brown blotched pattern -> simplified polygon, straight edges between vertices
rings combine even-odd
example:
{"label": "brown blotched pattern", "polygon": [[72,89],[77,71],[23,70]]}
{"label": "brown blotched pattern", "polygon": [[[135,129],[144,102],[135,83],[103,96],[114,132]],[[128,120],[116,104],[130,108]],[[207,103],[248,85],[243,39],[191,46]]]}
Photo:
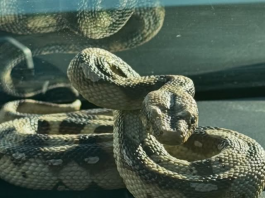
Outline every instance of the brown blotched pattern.
{"label": "brown blotched pattern", "polygon": [[[160,4],[159,0],[146,1],[144,0],[124,0],[114,1],[110,3],[103,1],[77,0],[71,3],[72,12],[62,12],[52,13],[48,12],[35,14],[30,13],[20,4],[18,0],[2,0],[0,3],[0,30],[16,34],[31,35],[31,40],[37,40],[37,42],[32,42],[30,49],[33,56],[38,56],[50,54],[67,53],[77,53],[89,46],[101,47],[110,51],[114,52],[126,50],[139,46],[147,42],[155,36],[160,30],[163,24],[165,15],[165,10]],[[4,90],[8,94],[22,98],[31,97],[52,89],[64,87],[71,90],[71,85],[67,82],[59,83],[55,80],[49,80],[49,86],[42,86],[38,87],[32,84],[31,88],[26,90],[17,88],[16,80],[13,80],[11,74],[14,67],[18,66],[21,62],[25,61],[25,56],[15,48],[13,49],[11,43],[7,42],[0,46],[1,62],[6,63],[1,73],[2,75],[0,79]],[[47,37],[46,42],[42,42],[43,37],[39,38],[38,34],[45,34]],[[35,6],[34,2],[28,2],[27,7]],[[76,94],[75,90],[71,91]]]}
{"label": "brown blotched pattern", "polygon": [[[0,125],[2,130],[0,134],[0,167],[1,171],[0,176],[3,179],[20,186],[34,189],[49,190],[82,190],[91,189],[94,187],[106,189],[114,189],[124,186],[116,168],[113,156],[112,135],[113,119],[111,115],[104,110],[100,114],[100,110],[94,111],[95,110],[81,112],[44,115],[37,115],[6,122]],[[104,124],[104,128],[98,130]],[[105,133],[107,128],[109,133]],[[97,134],[93,132],[97,130]]]}
{"label": "brown blotched pattern", "polygon": [[[97,112],[81,111],[72,113],[30,116],[1,124],[0,138],[0,177],[9,182],[26,188],[53,190],[87,190],[94,188],[114,189],[126,186],[131,193],[137,198],[258,198],[264,187],[265,177],[265,153],[262,147],[254,140],[242,134],[228,129],[213,127],[197,127],[198,121],[198,111],[196,103],[193,98],[194,92],[192,80],[182,76],[161,76],[141,77],[120,59],[104,50],[98,49],[86,49],[76,56],[67,72],[72,83],[84,97],[93,102],[106,108],[113,108],[114,119],[110,113],[101,114]],[[159,141],[169,143],[163,146]],[[105,131],[111,132],[113,126],[113,134]]]}
{"label": "brown blotched pattern", "polygon": [[[89,101],[99,106],[116,109],[114,127],[114,155],[118,171],[129,191],[137,198],[145,198],[149,197],[158,198],[239,198],[245,197],[257,198],[263,190],[265,179],[265,152],[257,142],[246,136],[231,130],[213,127],[197,127],[198,121],[198,110],[194,98],[194,88],[191,80],[182,76],[153,76],[141,77],[119,58],[105,50],[91,48],[84,50],[74,58],[68,69],[68,77],[75,88]],[[171,156],[157,140],[167,144],[165,147],[170,149]],[[175,146],[177,151],[172,150]]]}

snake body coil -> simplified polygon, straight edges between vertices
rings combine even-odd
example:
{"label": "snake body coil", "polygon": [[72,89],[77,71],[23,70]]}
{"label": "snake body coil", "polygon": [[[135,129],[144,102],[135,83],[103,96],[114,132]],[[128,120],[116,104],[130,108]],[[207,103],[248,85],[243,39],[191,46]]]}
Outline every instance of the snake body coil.
{"label": "snake body coil", "polygon": [[[125,185],[136,198],[208,198],[212,197],[225,198],[257,198],[264,188],[265,172],[265,154],[263,148],[254,140],[240,133],[226,129],[214,127],[197,127],[198,121],[198,111],[196,103],[193,98],[194,90],[192,81],[186,77],[169,75],[141,77],[119,58],[104,50],[95,48],[91,48],[82,51],[72,61],[68,69],[68,76],[72,84],[87,100],[102,107],[114,109],[114,121],[111,110],[103,110],[103,116],[96,111],[83,111],[61,114],[30,116],[1,124],[0,141],[0,177],[14,184],[29,188],[42,189],[61,189],[83,190],[98,186],[107,189],[119,188]],[[107,133],[100,133],[107,128]],[[95,134],[85,134],[93,131]]]}
{"label": "snake body coil", "polygon": [[[30,35],[29,37],[25,36],[17,37],[18,41],[22,42],[30,48],[33,57],[42,56],[52,54],[75,54],[88,47],[99,47],[113,52],[122,51],[136,47],[145,43],[152,39],[160,30],[164,22],[165,12],[164,8],[160,5],[159,0],[121,0],[110,3],[109,0],[98,0],[94,1],[86,0],[81,0],[61,2],[55,14],[50,12],[51,7],[39,9],[40,2],[29,2],[26,4],[22,1],[16,0],[0,0],[0,30],[13,33],[13,34]],[[33,96],[37,94],[43,93],[42,85],[36,86],[37,83],[31,84],[31,87],[25,90],[26,85],[19,87],[21,83],[21,79],[12,78],[12,72],[15,67],[25,61],[25,58],[21,51],[14,47],[9,43],[3,43],[0,47],[0,63],[5,66],[1,70],[1,78],[2,86],[5,92],[11,95],[24,98]],[[47,90],[63,86],[70,87],[66,82],[59,84],[57,78],[55,82],[49,78],[49,85]],[[28,14],[29,10],[25,5],[31,8],[34,12]],[[70,8],[70,12],[66,12]]]}

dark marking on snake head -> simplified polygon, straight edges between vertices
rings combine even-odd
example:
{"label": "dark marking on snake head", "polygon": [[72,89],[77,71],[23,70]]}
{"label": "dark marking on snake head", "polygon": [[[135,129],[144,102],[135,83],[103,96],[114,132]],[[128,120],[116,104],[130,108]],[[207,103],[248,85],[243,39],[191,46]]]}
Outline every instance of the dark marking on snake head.
{"label": "dark marking on snake head", "polygon": [[113,126],[101,126],[97,127],[94,131],[94,133],[112,133],[113,131]]}
{"label": "dark marking on snake head", "polygon": [[65,121],[62,121],[59,127],[59,133],[62,134],[80,134],[82,130],[83,130],[86,125],[85,123],[80,123],[70,122],[67,120],[63,120]]}
{"label": "dark marking on snake head", "polygon": [[260,151],[256,150],[260,147],[256,147],[258,146],[248,142],[247,145],[248,143],[247,157],[251,158],[253,156],[257,156],[257,153]]}
{"label": "dark marking on snake head", "polygon": [[176,95],[175,94],[171,94],[170,101],[170,108],[168,112],[168,113],[171,119],[170,120],[170,125],[171,129],[175,129],[176,127],[177,122],[178,118],[175,114],[176,114],[175,107],[176,109],[176,102],[175,104],[176,99]]}
{"label": "dark marking on snake head", "polygon": [[42,134],[49,134],[51,128],[50,127],[50,123],[48,121],[44,120],[38,120],[37,127],[37,133]]}

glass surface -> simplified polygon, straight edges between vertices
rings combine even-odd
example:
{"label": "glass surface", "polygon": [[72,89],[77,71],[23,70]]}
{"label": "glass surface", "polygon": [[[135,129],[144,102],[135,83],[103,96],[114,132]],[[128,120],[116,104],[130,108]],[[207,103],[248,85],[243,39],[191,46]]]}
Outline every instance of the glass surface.
{"label": "glass surface", "polygon": [[[187,0],[183,1],[169,0],[140,0],[136,2],[123,0],[0,0],[0,105],[10,101],[29,98],[37,100],[60,103],[68,103],[78,99],[82,99],[82,109],[97,107],[84,99],[71,86],[66,74],[69,63],[76,54],[87,47],[98,47],[111,51],[126,62],[141,75],[156,75],[165,74],[184,75],[190,77],[194,82],[196,90],[195,98],[202,107],[210,100],[247,100],[251,98],[259,98],[259,102],[263,102],[265,82],[265,35],[265,0]],[[45,197],[49,196],[58,197],[85,197],[88,192],[58,192],[34,191],[23,189],[1,181],[0,186],[4,197],[30,196]],[[90,197],[130,197],[129,193],[123,190],[93,192]],[[252,137],[264,146],[262,133],[259,129]],[[250,112],[256,115],[255,111],[265,112],[263,105],[256,109],[250,106]],[[205,118],[211,112],[219,111],[210,107],[204,111]],[[262,123],[264,119],[256,120],[255,127]],[[252,102],[245,102],[241,107],[256,103]],[[227,104],[223,103],[215,107],[225,108]],[[232,116],[228,125],[229,128],[234,122]],[[225,116],[229,112],[219,113]],[[203,125],[209,121],[203,120]],[[241,112],[234,115],[239,117]],[[226,120],[223,124],[227,124]]]}

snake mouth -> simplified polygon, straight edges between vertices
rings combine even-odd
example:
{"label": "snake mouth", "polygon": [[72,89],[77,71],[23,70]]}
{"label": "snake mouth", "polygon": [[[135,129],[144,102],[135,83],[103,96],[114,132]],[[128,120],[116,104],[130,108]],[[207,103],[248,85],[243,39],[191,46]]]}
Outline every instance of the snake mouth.
{"label": "snake mouth", "polygon": [[150,126],[152,132],[160,143],[170,145],[179,145],[185,143],[189,137],[190,137],[198,123],[198,119],[192,114],[186,111],[182,111],[177,114],[167,111],[163,112],[160,108],[153,106],[149,109],[149,118],[147,118],[148,122]]}
{"label": "snake mouth", "polygon": [[168,145],[178,145],[183,143],[185,138],[182,136],[178,134],[180,133],[176,132],[168,131],[164,131],[161,135],[157,137],[157,139],[160,143]]}
{"label": "snake mouth", "polygon": [[189,137],[192,133],[192,132],[189,128],[188,124],[184,121],[186,120],[180,120],[176,122],[175,128],[172,128],[164,126],[160,126],[160,133],[157,137],[158,141],[159,141],[163,144],[172,145],[176,145],[183,144]]}

